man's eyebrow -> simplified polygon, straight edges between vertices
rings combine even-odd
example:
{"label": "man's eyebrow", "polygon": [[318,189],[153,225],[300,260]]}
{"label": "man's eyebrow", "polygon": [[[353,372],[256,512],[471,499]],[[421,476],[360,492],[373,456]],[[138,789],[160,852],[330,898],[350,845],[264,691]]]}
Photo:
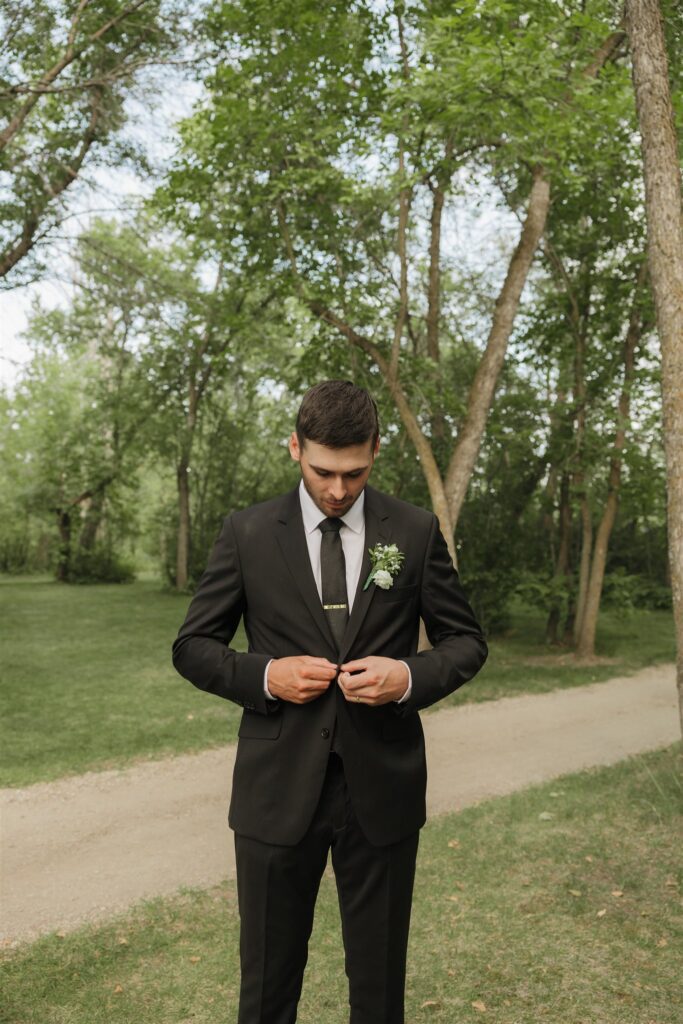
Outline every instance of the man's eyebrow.
{"label": "man's eyebrow", "polygon": [[[368,468],[368,464],[363,466],[355,467],[342,473],[341,475],[346,475],[350,473],[356,473],[361,472]],[[331,470],[326,467],[322,467],[310,464],[312,469],[318,472],[334,473],[336,471]]]}

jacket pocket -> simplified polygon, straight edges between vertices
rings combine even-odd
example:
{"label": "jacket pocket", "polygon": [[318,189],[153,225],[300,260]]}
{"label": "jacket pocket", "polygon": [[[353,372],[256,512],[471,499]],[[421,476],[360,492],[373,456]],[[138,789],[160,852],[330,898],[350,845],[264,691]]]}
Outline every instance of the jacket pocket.
{"label": "jacket pocket", "polygon": [[238,733],[239,738],[269,739],[274,740],[280,735],[282,724],[282,714],[275,713],[266,715],[246,710],[243,713]]}
{"label": "jacket pocket", "polygon": [[411,584],[401,587],[392,587],[387,590],[376,587],[376,593],[373,600],[383,603],[389,603],[406,601],[414,597],[417,591],[417,584]]}

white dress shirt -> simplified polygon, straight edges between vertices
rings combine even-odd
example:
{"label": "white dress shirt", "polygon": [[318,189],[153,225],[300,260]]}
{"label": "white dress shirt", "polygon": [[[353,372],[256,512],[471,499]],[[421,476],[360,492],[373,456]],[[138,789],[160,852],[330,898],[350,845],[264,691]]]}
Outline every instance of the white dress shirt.
{"label": "white dress shirt", "polygon": [[[340,530],[340,537],[345,560],[346,574],[347,600],[350,614],[352,610],[360,575],[364,552],[365,532],[365,522],[364,509],[365,493],[363,490],[347,513],[340,517],[343,525]],[[299,495],[304,529],[310,561],[318,593],[322,602],[321,563],[321,552],[322,532],[317,528],[325,518],[307,491],[302,480],[299,486]],[[401,703],[409,698],[413,686],[409,666],[404,662],[408,671],[408,686],[406,692],[396,703]],[[270,661],[264,672],[264,689],[267,697],[274,700],[267,686],[267,676]]]}
{"label": "white dress shirt", "polygon": [[[340,517],[343,524],[340,533],[346,568],[346,580],[347,598],[350,614],[352,610],[361,569],[364,551],[365,527],[364,507],[365,493],[363,490],[347,513]],[[322,531],[317,527],[326,518],[316,505],[301,480],[299,494],[304,528],[310,561],[317,589],[322,601],[321,562]]]}

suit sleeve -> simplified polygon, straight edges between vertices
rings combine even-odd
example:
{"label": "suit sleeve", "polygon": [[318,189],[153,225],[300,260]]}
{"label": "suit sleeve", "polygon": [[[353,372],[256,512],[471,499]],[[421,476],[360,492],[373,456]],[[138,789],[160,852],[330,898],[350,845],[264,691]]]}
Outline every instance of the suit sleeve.
{"label": "suit sleeve", "polygon": [[395,709],[402,715],[427,707],[453,692],[477,673],[487,658],[488,648],[481,628],[465,596],[437,520],[434,515],[426,550],[420,598],[420,611],[432,649],[423,651],[404,659],[412,675],[412,690],[409,698]]}
{"label": "suit sleeve", "polygon": [[177,671],[200,689],[230,700],[247,709],[265,714],[278,708],[280,701],[266,699],[264,688],[264,673],[271,655],[239,652],[229,646],[235,634],[245,607],[245,596],[237,542],[231,517],[227,517],[217,539],[177,637],[172,646],[172,660]]}

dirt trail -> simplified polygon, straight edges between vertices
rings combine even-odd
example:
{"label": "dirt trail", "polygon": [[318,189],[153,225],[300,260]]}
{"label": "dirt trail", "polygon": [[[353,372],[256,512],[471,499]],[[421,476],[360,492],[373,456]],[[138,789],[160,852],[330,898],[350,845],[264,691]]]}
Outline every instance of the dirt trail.
{"label": "dirt trail", "polygon": [[[232,837],[226,823],[234,750],[233,745],[206,752],[144,763],[123,770],[92,773],[24,788],[0,790],[2,818],[1,937],[6,943],[32,938],[51,929],[69,930],[86,921],[102,920],[143,898],[172,892],[181,886],[211,886],[234,872]],[[447,812],[568,772],[618,761],[622,758],[670,744],[680,738],[674,665],[661,665],[605,682],[538,695],[517,696],[480,704],[466,704],[424,716],[429,768],[428,802],[430,815]]]}

